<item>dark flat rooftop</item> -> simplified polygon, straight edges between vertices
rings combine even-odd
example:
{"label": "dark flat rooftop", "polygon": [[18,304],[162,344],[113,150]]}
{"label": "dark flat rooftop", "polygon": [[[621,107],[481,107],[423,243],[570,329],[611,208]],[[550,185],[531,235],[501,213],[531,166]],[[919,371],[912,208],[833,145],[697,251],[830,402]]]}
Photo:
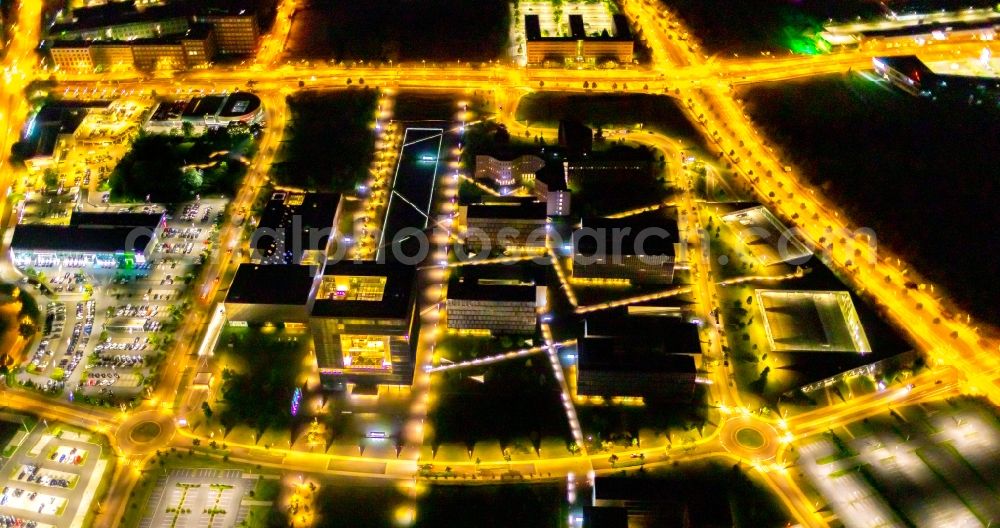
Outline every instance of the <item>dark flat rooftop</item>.
{"label": "dark flat rooftop", "polygon": [[244,263],[239,266],[229,290],[226,299],[226,303],[263,304],[304,306],[308,303],[313,284],[313,274],[310,266],[290,265],[261,265]]}
{"label": "dark flat rooftop", "polygon": [[616,338],[583,338],[578,341],[578,367],[581,371],[590,370],[621,372],[664,373],[695,373],[696,369],[693,356],[680,354],[663,354],[647,353],[635,354],[620,350],[616,345]]}
{"label": "dark flat rooftop", "polygon": [[536,286],[545,284],[544,269],[528,264],[505,265],[501,264],[491,264],[487,265],[469,265],[454,269],[450,277],[447,295],[449,299],[482,300],[524,302],[534,302],[536,298]]}
{"label": "dark flat rooftop", "polygon": [[467,214],[468,218],[524,219],[529,219],[543,221],[546,217],[546,204],[543,202],[537,202],[531,201],[527,202],[504,204],[475,204],[469,205]]}
{"label": "dark flat rooftop", "polygon": [[[284,237],[285,263],[291,263],[297,261],[300,255],[289,254],[294,250],[325,250],[336,220],[336,214],[340,199],[340,195],[336,193],[304,193],[274,192],[267,203],[257,226],[258,230],[269,229]],[[252,246],[266,257],[274,257],[279,250],[279,244],[274,235],[267,235],[262,231],[258,231],[259,236],[251,238]]]}
{"label": "dark flat rooftop", "polygon": [[626,348],[641,348],[637,346],[630,346],[634,342],[642,348],[658,350],[666,354],[688,354],[699,353],[701,349],[697,325],[688,322],[678,317],[643,315],[628,315],[626,308],[588,315],[584,322],[586,338],[614,338],[617,345]]}
{"label": "dark flat rooftop", "polygon": [[165,101],[158,104],[155,108],[150,121],[156,121],[175,120],[180,119],[187,105],[188,101]]}
{"label": "dark flat rooftop", "polygon": [[[341,196],[336,193],[292,193],[279,191],[272,194],[266,205],[259,222],[258,227],[280,228],[291,227],[294,218],[297,217],[303,228],[313,228],[332,227],[337,207]],[[297,203],[300,196],[302,203]]]}
{"label": "dark flat rooftop", "polygon": [[876,60],[884,64],[888,67],[896,70],[908,76],[918,79],[930,78],[935,74],[918,58],[914,55],[904,55],[902,56],[897,56],[877,57]]}
{"label": "dark flat rooftop", "polygon": [[15,228],[10,248],[21,250],[109,253],[122,252],[143,252],[150,241],[150,236],[143,234],[135,234],[136,227],[122,226],[98,226],[92,225],[74,226],[36,225],[19,225]]}
{"label": "dark flat rooftop", "polygon": [[[573,232],[573,242],[575,253],[582,256],[607,255],[614,254],[619,251],[615,246],[616,239],[620,241],[620,255],[628,255],[673,256],[675,252],[674,244],[681,242],[676,220],[664,217],[648,220],[636,217],[630,217],[615,219],[594,217],[583,219],[581,228]],[[603,239],[603,247],[597,242]]]}
{"label": "dark flat rooftop", "polygon": [[193,97],[188,103],[183,113],[183,117],[203,117],[217,114],[221,109],[225,101],[226,97],[221,95],[206,95],[208,96]]}
{"label": "dark flat rooftop", "polygon": [[628,512],[626,508],[618,507],[597,507],[585,506],[583,509],[583,528],[628,528]]}

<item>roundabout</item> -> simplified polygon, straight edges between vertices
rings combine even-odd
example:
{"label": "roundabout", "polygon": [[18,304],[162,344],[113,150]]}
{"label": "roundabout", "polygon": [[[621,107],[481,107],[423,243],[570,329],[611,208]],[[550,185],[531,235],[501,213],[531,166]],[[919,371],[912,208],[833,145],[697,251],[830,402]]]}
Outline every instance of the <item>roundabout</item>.
{"label": "roundabout", "polygon": [[160,412],[154,410],[141,412],[131,416],[122,423],[115,434],[119,446],[124,453],[129,455],[142,454],[147,454],[167,445],[175,431],[175,426],[171,417]]}
{"label": "roundabout", "polygon": [[154,421],[147,421],[136,425],[136,426],[129,431],[129,439],[135,443],[143,444],[151,442],[157,438],[162,432],[162,427]]}
{"label": "roundabout", "polygon": [[735,440],[740,446],[746,449],[761,449],[765,444],[765,439],[761,433],[755,429],[746,426],[745,428],[737,430],[735,434]]}
{"label": "roundabout", "polygon": [[757,461],[764,461],[772,459],[776,456],[779,445],[779,434],[770,424],[750,416],[738,416],[727,419],[720,429],[720,441],[726,450],[742,458]]}

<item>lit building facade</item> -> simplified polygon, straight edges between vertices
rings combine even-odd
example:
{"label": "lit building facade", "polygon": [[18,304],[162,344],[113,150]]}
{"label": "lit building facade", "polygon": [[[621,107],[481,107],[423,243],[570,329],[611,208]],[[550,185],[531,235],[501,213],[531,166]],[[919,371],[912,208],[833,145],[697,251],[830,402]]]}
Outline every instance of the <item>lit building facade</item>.
{"label": "lit building facade", "polygon": [[522,334],[533,335],[537,327],[537,313],[547,305],[547,289],[540,279],[541,274],[532,272],[527,266],[501,265],[476,265],[466,267],[452,272],[447,292],[447,324],[449,329],[461,331],[487,331],[493,334]]}
{"label": "lit building facade", "polygon": [[225,128],[232,123],[255,124],[263,120],[265,114],[260,98],[254,94],[247,92],[235,92],[225,95],[210,95],[194,97],[185,101],[163,101],[156,106],[143,126],[145,130],[154,133],[169,133],[173,131],[181,132],[185,123],[191,123],[194,133],[201,133],[210,128]]}
{"label": "lit building facade", "polygon": [[198,22],[205,23],[211,26],[215,32],[217,49],[219,54],[249,54],[255,51],[260,34],[260,28],[257,14],[250,12],[243,12],[239,13],[212,13],[195,15],[194,19]]}
{"label": "lit building facade", "polygon": [[309,321],[322,383],[325,389],[337,390],[349,385],[412,385],[419,318],[415,292],[415,267],[398,264],[384,264],[372,262],[345,261],[327,265],[318,283]]}
{"label": "lit building facade", "polygon": [[183,70],[205,66],[214,58],[216,50],[214,34],[209,26],[195,26],[182,34],[156,38],[148,38],[126,41],[102,40],[77,40],[55,41],[50,49],[50,56],[54,65],[67,70],[90,70],[96,67],[112,68],[125,67],[148,71],[159,70]]}
{"label": "lit building facade", "polygon": [[129,269],[146,263],[146,256],[162,234],[165,223],[165,215],[149,213],[93,213],[73,212],[68,225],[21,224],[15,227],[11,243],[11,251],[14,264],[19,269],[52,267],[85,268],[92,267]]}
{"label": "lit building facade", "polygon": [[588,218],[583,220],[581,228],[573,232],[573,280],[612,281],[626,281],[633,284],[672,284],[676,257],[679,252],[680,239],[676,221],[665,218],[649,221],[631,217],[622,219]]}
{"label": "lit building facade", "polygon": [[538,15],[526,15],[524,20],[525,28],[525,48],[528,65],[538,65],[550,61],[596,64],[609,60],[622,64],[632,63],[634,55],[634,44],[627,18],[622,15],[614,15],[615,35],[592,36],[586,34],[582,15],[569,15],[570,36],[542,36]]}
{"label": "lit building facade", "polygon": [[488,181],[493,187],[503,194],[509,193],[516,187],[535,179],[535,173],[541,169],[546,164],[541,158],[531,155],[522,155],[508,160],[500,159],[487,155],[477,155],[475,160],[476,166],[475,171],[476,179]]}
{"label": "lit building facade", "polygon": [[460,208],[460,223],[466,226],[465,235],[465,245],[470,251],[477,252],[487,249],[494,251],[502,250],[531,252],[544,250],[546,242],[545,232],[547,204],[540,202],[527,201],[518,203],[502,204],[474,204]]}

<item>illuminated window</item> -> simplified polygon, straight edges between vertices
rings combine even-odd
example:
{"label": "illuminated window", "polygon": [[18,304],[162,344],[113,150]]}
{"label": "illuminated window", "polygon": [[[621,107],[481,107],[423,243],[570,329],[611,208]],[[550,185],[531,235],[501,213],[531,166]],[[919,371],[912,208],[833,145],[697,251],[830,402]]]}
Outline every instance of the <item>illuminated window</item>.
{"label": "illuminated window", "polygon": [[391,370],[391,359],[389,343],[389,338],[384,336],[344,334],[340,336],[343,362],[345,369],[356,370],[377,370],[382,371]]}
{"label": "illuminated window", "polygon": [[333,275],[323,277],[317,296],[318,299],[331,300],[363,301],[380,302],[383,297],[386,281],[386,277],[378,276],[355,276]]}

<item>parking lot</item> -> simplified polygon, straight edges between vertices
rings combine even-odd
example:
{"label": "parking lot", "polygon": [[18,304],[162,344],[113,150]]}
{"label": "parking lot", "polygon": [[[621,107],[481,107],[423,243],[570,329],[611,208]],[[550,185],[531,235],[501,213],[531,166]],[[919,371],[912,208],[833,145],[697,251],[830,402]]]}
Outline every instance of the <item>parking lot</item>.
{"label": "parking lot", "polygon": [[248,490],[252,489],[258,474],[245,479],[241,470],[193,469],[175,469],[165,476],[161,476],[145,507],[145,515],[140,524],[140,528],[187,528],[217,526],[238,526],[247,516],[251,506],[240,505]]}
{"label": "parking lot", "polygon": [[[107,265],[91,262],[19,262],[18,267],[23,270],[31,269],[36,292],[48,291],[49,295],[40,304],[45,320],[40,341],[19,379],[23,382],[29,381],[42,390],[71,398],[82,397],[115,400],[132,398],[143,390],[143,381],[151,375],[171,326],[184,314],[179,304],[184,301],[187,286],[214,240],[217,230],[216,223],[227,203],[224,199],[206,199],[180,205],[168,216],[165,228],[147,257],[147,261],[130,267],[113,262]],[[159,206],[144,206],[155,212]]]}
{"label": "parking lot", "polygon": [[0,469],[0,528],[14,526],[42,528],[51,527],[66,528],[82,526],[83,519],[94,497],[98,484],[104,476],[107,462],[101,459],[101,447],[88,441],[89,437],[60,431],[54,424],[40,423],[29,433]]}
{"label": "parking lot", "polygon": [[[799,465],[808,479],[825,498],[844,525],[855,527],[913,526],[987,526],[1000,519],[1000,503],[996,499],[993,480],[1000,467],[1000,431],[995,417],[987,416],[982,409],[969,405],[952,408],[910,408],[898,411],[894,423],[872,421],[867,428],[870,433],[852,438],[846,433],[838,433],[836,440],[828,435],[800,447],[801,459]],[[848,451],[838,448],[840,442]]]}

